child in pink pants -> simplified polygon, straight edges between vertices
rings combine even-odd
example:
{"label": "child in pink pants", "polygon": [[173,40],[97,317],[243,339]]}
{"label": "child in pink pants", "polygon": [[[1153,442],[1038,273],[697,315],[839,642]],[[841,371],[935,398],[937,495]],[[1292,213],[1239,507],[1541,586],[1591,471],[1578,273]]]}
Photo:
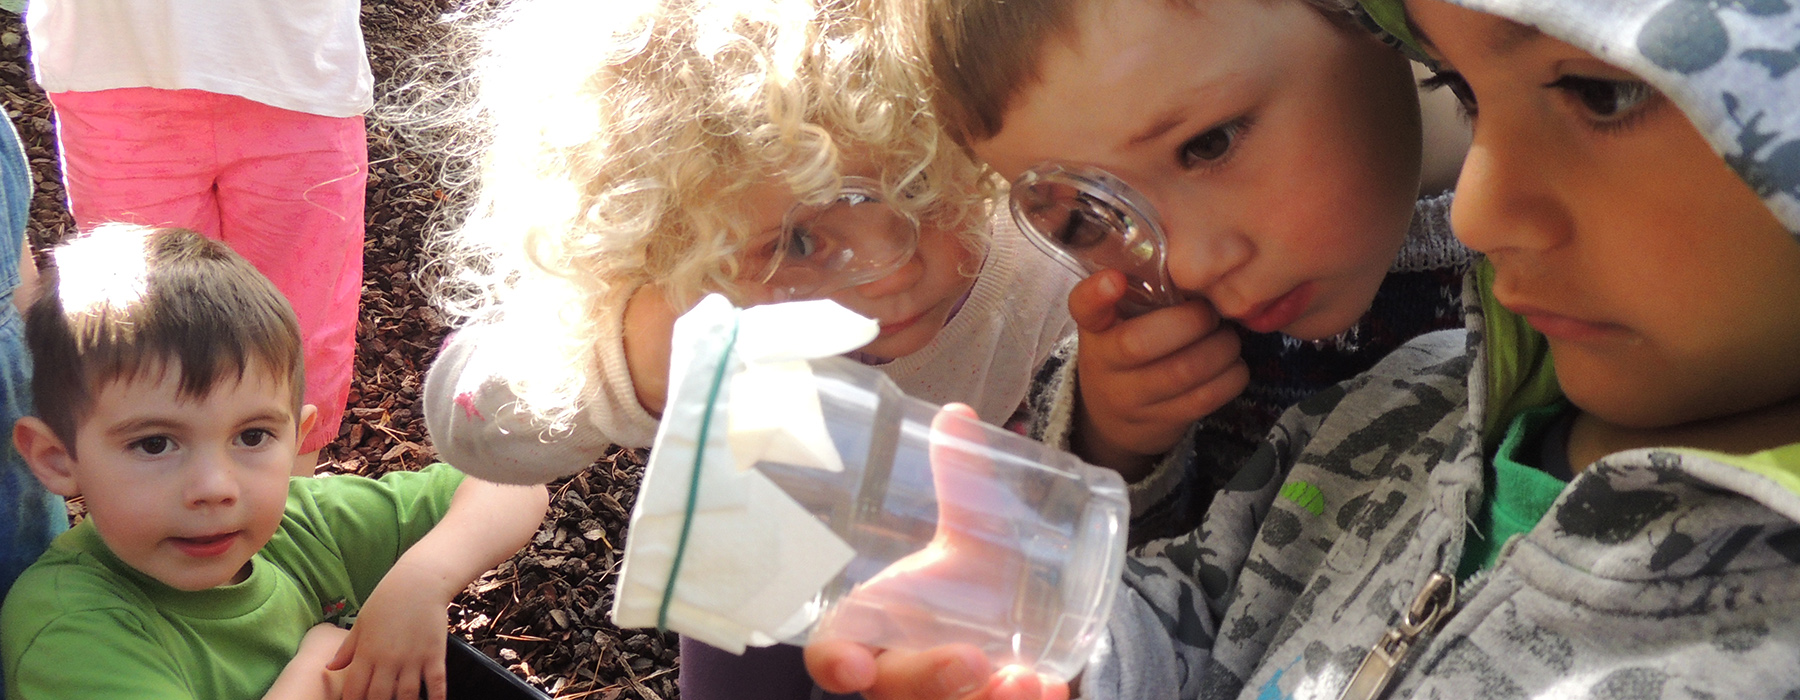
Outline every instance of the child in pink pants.
{"label": "child in pink pants", "polygon": [[306,401],[319,407],[320,420],[302,442],[297,470],[308,474],[316,452],[337,435],[352,374],[361,274],[367,151],[362,113],[372,104],[372,79],[361,38],[357,0],[33,0],[26,15],[37,76],[55,106],[69,206],[80,229],[111,221],[186,227],[223,241],[248,259],[286,295],[299,316],[305,349]]}

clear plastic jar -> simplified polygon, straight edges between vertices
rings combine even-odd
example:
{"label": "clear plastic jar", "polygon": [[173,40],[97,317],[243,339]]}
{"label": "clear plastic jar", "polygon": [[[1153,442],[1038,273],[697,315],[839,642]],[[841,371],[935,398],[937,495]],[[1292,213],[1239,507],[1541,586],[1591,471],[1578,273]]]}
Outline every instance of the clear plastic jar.
{"label": "clear plastic jar", "polygon": [[940,413],[939,407],[903,394],[885,374],[843,358],[810,360],[827,429],[844,462],[841,473],[761,461],[754,466],[825,523],[855,550],[855,558],[815,599],[816,621],[796,642],[819,637],[843,638],[885,648],[924,648],[951,643],[975,644],[998,663],[1018,663],[1068,680],[1080,670],[1100,632],[1122,571],[1129,507],[1123,481],[1115,472],[1085,464],[1075,457],[966,415]]}
{"label": "clear plastic jar", "polygon": [[[665,627],[728,651],[780,641],[846,639],[884,648],[921,649],[966,642],[983,650],[995,663],[1023,665],[1066,680],[1078,673],[1102,630],[1120,579],[1129,511],[1124,482],[1114,473],[977,419],[967,407],[943,408],[903,394],[882,372],[836,355],[874,337],[874,323],[822,301],[737,310],[713,296],[677,321],[668,401],[632,521],[612,616],[621,627]],[[825,329],[816,339],[794,329]]]}

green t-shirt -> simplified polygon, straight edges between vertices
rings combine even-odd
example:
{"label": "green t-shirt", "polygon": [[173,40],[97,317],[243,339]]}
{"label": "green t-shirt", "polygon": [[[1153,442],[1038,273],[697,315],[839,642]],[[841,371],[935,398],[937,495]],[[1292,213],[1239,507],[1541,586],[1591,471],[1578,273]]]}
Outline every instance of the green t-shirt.
{"label": "green t-shirt", "polygon": [[[1567,402],[1560,402],[1523,411],[1511,423],[1486,475],[1486,499],[1471,522],[1463,557],[1458,568],[1458,578],[1465,580],[1481,570],[1491,567],[1505,542],[1512,537],[1530,531],[1546,514],[1568,484],[1567,474],[1551,474],[1568,471],[1566,431],[1559,438],[1549,438],[1553,444],[1545,444],[1546,434],[1573,409]],[[1562,468],[1545,470],[1546,461],[1562,461]],[[1546,451],[1559,454],[1545,456]]]}
{"label": "green t-shirt", "polygon": [[18,579],[0,611],[0,634],[7,698],[114,698],[244,700],[262,697],[297,650],[306,631],[318,623],[352,617],[398,557],[441,519],[463,475],[439,463],[419,472],[395,472],[377,481],[351,475],[292,479],[282,527],[251,561],[251,573],[244,582],[196,592],[177,591],[128,567],[108,550],[90,523],[83,523],[56,539],[49,550]]}

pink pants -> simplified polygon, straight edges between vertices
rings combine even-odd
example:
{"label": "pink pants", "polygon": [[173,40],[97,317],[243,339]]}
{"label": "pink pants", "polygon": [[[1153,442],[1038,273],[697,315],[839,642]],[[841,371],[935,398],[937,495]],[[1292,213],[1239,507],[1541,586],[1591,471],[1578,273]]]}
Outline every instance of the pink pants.
{"label": "pink pants", "polygon": [[327,117],[281,109],[239,97],[194,90],[129,88],[90,92],[65,92],[49,95],[56,112],[69,205],[79,228],[115,221],[190,228],[230,246],[266,275],[294,306],[302,331],[306,377],[305,400],[319,407],[319,423],[301,442],[301,453],[316,451],[338,434],[352,375],[362,266],[367,149],[363,117]]}

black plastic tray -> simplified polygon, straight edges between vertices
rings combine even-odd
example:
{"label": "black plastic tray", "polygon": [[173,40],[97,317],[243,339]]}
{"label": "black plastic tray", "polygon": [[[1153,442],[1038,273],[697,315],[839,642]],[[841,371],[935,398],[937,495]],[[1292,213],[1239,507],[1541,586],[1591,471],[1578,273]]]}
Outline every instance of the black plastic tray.
{"label": "black plastic tray", "polygon": [[446,655],[446,674],[447,696],[451,700],[551,700],[548,696],[509,671],[499,663],[454,634],[449,634]]}

